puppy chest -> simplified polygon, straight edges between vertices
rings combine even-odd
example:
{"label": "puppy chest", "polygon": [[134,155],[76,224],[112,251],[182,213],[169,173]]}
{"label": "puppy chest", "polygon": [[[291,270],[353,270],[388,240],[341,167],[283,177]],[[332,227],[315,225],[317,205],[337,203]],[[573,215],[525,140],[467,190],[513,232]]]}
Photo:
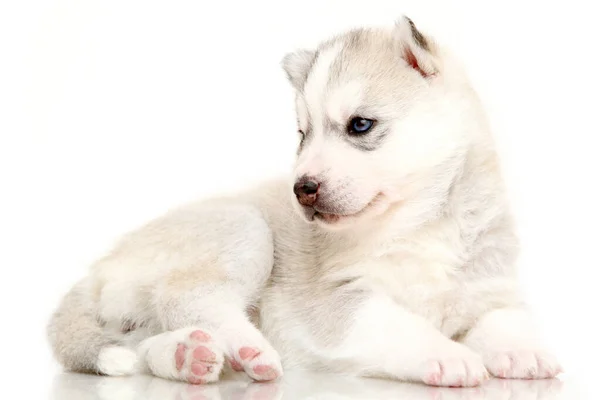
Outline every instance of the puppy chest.
{"label": "puppy chest", "polygon": [[433,260],[416,259],[412,257],[404,257],[402,261],[395,257],[388,257],[370,266],[365,274],[363,279],[371,286],[370,290],[383,292],[392,298],[400,305],[410,311],[425,318],[449,336],[451,336],[471,319],[467,300],[462,286],[456,277],[452,267],[445,263]]}

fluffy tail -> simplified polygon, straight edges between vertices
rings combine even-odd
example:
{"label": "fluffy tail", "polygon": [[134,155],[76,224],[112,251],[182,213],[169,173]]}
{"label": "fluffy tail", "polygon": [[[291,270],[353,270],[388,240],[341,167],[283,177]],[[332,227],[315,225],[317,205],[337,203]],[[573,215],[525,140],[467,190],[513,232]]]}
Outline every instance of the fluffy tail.
{"label": "fluffy tail", "polygon": [[58,361],[68,370],[80,372],[96,373],[115,376],[133,374],[136,370],[137,358],[136,353],[126,347],[120,346],[121,338],[117,333],[110,332],[102,327],[98,320],[95,304],[91,297],[87,282],[82,280],[65,296],[48,324],[48,335],[53,352]]}

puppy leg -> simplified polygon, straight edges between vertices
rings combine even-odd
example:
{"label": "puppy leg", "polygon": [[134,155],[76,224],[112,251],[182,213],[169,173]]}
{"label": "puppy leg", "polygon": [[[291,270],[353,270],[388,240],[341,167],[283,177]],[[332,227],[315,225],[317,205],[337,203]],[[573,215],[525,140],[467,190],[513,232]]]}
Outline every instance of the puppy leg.
{"label": "puppy leg", "polygon": [[329,353],[330,363],[343,365],[340,369],[352,369],[361,376],[389,377],[402,380],[419,381],[435,386],[467,387],[479,385],[489,377],[480,356],[462,344],[455,342],[444,336],[423,318],[409,312],[385,296],[374,296],[365,300],[354,314],[352,325],[349,332],[340,345]]}
{"label": "puppy leg", "polygon": [[282,374],[281,362],[277,353],[255,326],[251,323],[242,306],[238,295],[233,291],[213,287],[201,286],[190,292],[170,299],[168,310],[164,310],[163,321],[169,331],[148,339],[140,345],[138,353],[141,359],[145,360],[147,367],[154,375],[170,379],[183,380],[192,383],[205,383],[217,381],[226,357],[234,370],[244,371],[253,379],[259,381],[273,380]]}
{"label": "puppy leg", "polygon": [[279,355],[262,334],[248,319],[246,315],[238,311],[236,316],[235,310],[231,310],[228,314],[230,318],[221,321],[216,331],[223,342],[226,355],[233,369],[237,371],[245,371],[248,376],[258,381],[267,381],[275,379],[282,375],[282,367]]}
{"label": "puppy leg", "polygon": [[156,376],[168,379],[180,380],[195,384],[208,383],[217,381],[223,367],[224,358],[222,349],[220,345],[207,330],[201,328],[189,327],[159,334],[143,341],[138,348],[139,359],[143,361],[147,371]]}
{"label": "puppy leg", "polygon": [[250,206],[217,205],[203,212],[202,240],[198,240],[200,234],[193,233],[196,240],[185,248],[194,255],[184,254],[187,265],[177,267],[167,272],[155,288],[153,301],[158,314],[158,322],[166,332],[143,343],[139,350],[149,370],[158,376],[198,383],[217,381],[225,357],[229,360],[233,369],[242,370],[255,380],[263,381],[275,379],[282,374],[281,364],[277,353],[251,322],[246,311],[256,303],[269,277],[273,262],[273,245],[270,231],[261,214]]}
{"label": "puppy leg", "polygon": [[482,316],[475,326],[469,331],[462,341],[466,345],[481,354],[488,371],[493,375],[500,378],[533,379],[552,378],[561,372],[561,368],[555,357],[544,349],[541,345],[530,317],[524,309],[512,308],[514,309],[500,309],[492,311]]}

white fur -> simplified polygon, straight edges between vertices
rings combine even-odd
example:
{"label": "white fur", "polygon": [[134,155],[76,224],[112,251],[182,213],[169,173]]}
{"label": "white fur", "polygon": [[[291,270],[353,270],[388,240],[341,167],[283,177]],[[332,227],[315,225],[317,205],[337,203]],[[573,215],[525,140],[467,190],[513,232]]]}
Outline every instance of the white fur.
{"label": "white fur", "polygon": [[130,375],[136,372],[137,356],[135,352],[129,349],[122,347],[106,347],[101,350],[98,359],[98,368],[101,373],[113,376]]}
{"label": "white fur", "polygon": [[311,107],[311,105],[318,105],[322,102],[325,95],[328,82],[330,77],[328,71],[332,64],[338,56],[341,49],[341,44],[339,43],[328,48],[322,52],[316,60],[315,64],[312,70],[313,72],[309,74],[303,89],[303,92],[307,100],[308,110],[313,116],[315,120],[315,126],[318,126],[320,122],[322,122],[323,109],[319,107]]}
{"label": "white fur", "polygon": [[[287,56],[283,64],[297,92],[299,127],[305,134],[292,180],[267,181],[259,190],[243,192],[239,196],[198,202],[178,208],[125,237],[115,250],[93,266],[91,275],[67,296],[50,325],[51,342],[60,361],[69,368],[116,375],[128,372],[134,359],[125,347],[137,346],[143,368],[161,377],[198,383],[215,381],[230,364],[257,380],[270,380],[282,374],[282,366],[417,381],[444,386],[475,386],[491,375],[515,378],[547,378],[560,373],[559,363],[540,346],[517,287],[514,266],[518,247],[491,137],[484,112],[459,65],[430,39],[420,44],[405,18],[392,30],[364,30],[340,36],[315,50]],[[294,180],[308,175],[320,182],[314,222],[291,192]],[[201,346],[216,354],[208,374],[199,377],[192,374],[193,351]],[[371,133],[360,137],[346,133],[347,120],[357,115],[378,120]],[[196,331],[210,333],[211,339],[201,343],[191,338]],[[106,347],[115,342],[124,347]]]}
{"label": "white fur", "polygon": [[[193,352],[197,344],[190,336],[196,329],[192,327],[172,331],[168,331],[151,337],[143,341],[138,348],[138,355],[149,372],[156,376],[169,379],[177,379],[186,380],[190,373],[191,365],[193,361]],[[216,355],[216,359],[211,362],[205,362],[204,365],[210,367],[211,370],[203,377],[204,383],[208,383],[217,381],[223,367],[223,352],[218,343],[212,340],[200,344],[212,351]],[[174,355],[179,344],[184,344],[187,348],[184,365],[179,371],[176,367]]]}

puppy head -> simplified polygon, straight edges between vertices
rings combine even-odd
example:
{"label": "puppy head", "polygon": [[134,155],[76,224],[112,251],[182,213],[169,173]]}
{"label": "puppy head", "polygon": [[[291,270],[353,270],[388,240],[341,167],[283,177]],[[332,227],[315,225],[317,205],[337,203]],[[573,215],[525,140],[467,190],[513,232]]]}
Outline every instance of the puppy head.
{"label": "puppy head", "polygon": [[329,228],[345,227],[381,215],[393,205],[410,197],[418,179],[426,180],[428,174],[458,151],[463,142],[463,129],[460,116],[464,115],[464,102],[455,100],[465,97],[456,93],[466,91],[461,85],[456,85],[445,74],[443,57],[435,44],[418,30],[409,18],[400,18],[393,29],[361,29],[352,31],[321,44],[316,50],[301,50],[287,55],[281,63],[297,93],[296,104],[300,139],[293,194],[298,211],[309,221],[314,221]]}

